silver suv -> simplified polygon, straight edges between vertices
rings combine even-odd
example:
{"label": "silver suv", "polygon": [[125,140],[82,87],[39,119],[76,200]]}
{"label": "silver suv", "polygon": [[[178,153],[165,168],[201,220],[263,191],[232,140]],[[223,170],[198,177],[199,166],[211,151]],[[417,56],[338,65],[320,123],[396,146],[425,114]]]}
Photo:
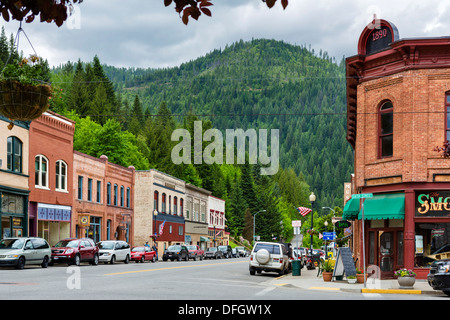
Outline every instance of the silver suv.
{"label": "silver suv", "polygon": [[278,272],[280,275],[287,274],[289,270],[289,259],[288,254],[284,245],[279,243],[267,242],[257,242],[254,247],[250,255],[249,270],[251,275],[255,275],[256,272],[261,273],[262,271],[269,272]]}
{"label": "silver suv", "polygon": [[26,264],[36,264],[40,265],[44,268],[47,268],[51,257],[51,248],[45,239],[34,237],[19,237],[15,238],[7,238],[0,241],[0,266],[13,266],[19,269],[23,269]]}

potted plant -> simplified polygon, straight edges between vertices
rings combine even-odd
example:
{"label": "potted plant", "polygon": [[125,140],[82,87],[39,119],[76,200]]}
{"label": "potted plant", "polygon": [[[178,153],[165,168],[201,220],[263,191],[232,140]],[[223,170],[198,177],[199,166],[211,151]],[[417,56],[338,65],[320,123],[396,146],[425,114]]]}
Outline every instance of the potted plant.
{"label": "potted plant", "polygon": [[412,289],[414,285],[416,278],[416,274],[414,271],[403,268],[404,269],[397,270],[394,274],[397,278],[398,284],[399,282],[400,289]]}
{"label": "potted plant", "polygon": [[356,276],[347,276],[346,279],[347,277],[347,281],[349,284],[353,284],[357,282],[357,280]]}
{"label": "potted plant", "polygon": [[[356,270],[357,275],[356,273],[357,284],[358,283],[364,283],[364,274],[361,270],[357,269]],[[366,279],[368,278],[366,275]]]}
{"label": "potted plant", "polygon": [[332,276],[334,268],[334,265],[331,260],[323,260],[325,261],[321,261],[321,266],[323,279],[325,282],[329,282],[332,280]]}
{"label": "potted plant", "polygon": [[48,101],[51,96],[52,90],[51,86],[46,82],[49,78],[48,67],[41,59],[35,55],[31,55],[28,60],[26,57],[19,61],[15,60],[5,66],[0,78],[0,113],[12,121],[8,128],[12,130],[13,120],[29,121],[33,120],[41,116],[49,107]]}

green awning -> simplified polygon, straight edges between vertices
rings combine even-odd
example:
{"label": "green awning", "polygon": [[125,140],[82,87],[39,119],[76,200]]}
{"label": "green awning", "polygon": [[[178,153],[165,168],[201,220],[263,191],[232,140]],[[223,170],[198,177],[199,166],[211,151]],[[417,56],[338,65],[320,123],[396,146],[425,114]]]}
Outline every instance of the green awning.
{"label": "green awning", "polygon": [[359,205],[360,207],[360,200],[358,199],[351,199],[353,198],[349,199],[344,207],[343,212],[343,220],[354,220],[358,218],[359,210],[360,210]]}
{"label": "green awning", "polygon": [[209,241],[208,237],[200,236],[200,241],[203,242],[209,242]]}
{"label": "green awning", "polygon": [[[405,197],[404,193],[396,193],[394,194],[390,194],[374,195],[373,198],[369,198],[364,201],[364,219],[367,220],[399,219],[404,219],[405,213]],[[357,219],[362,220],[362,214],[360,211]]]}

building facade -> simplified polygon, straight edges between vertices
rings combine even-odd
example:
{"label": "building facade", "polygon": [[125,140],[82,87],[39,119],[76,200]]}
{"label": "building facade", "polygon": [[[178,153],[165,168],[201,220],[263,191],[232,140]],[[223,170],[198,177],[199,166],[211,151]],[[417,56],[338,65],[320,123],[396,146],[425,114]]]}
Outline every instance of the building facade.
{"label": "building facade", "polygon": [[186,230],[185,243],[190,244],[199,245],[204,250],[206,249],[209,241],[208,236],[208,199],[211,194],[211,192],[205,189],[186,183],[185,189],[186,193],[185,197],[186,201],[186,209],[184,213]]}
{"label": "building facade", "polygon": [[208,200],[208,235],[210,246],[227,245],[229,244],[229,238],[225,231],[225,224],[226,220],[225,215],[225,200],[209,195]]}
{"label": "building facade", "polygon": [[99,158],[96,158],[79,152],[73,151],[73,193],[74,199],[73,203],[71,235],[77,237],[89,237],[95,241],[116,239],[133,243],[134,199],[135,169],[131,166],[127,168],[109,162],[108,157],[104,155]]}
{"label": "building facade", "polygon": [[0,193],[1,197],[0,216],[1,225],[0,236],[2,238],[17,236],[28,236],[28,208],[29,188],[28,184],[29,172],[29,122],[14,121],[15,124],[11,130],[8,129],[9,120],[0,115]]}
{"label": "building facade", "polygon": [[69,237],[73,202],[73,154],[73,138],[75,125],[73,121],[49,111],[30,123],[29,138],[29,163],[34,164],[29,167],[29,235],[45,238],[52,246],[60,240]]}
{"label": "building facade", "polygon": [[157,245],[159,255],[170,245],[184,243],[185,239],[185,220],[183,214],[185,207],[185,185],[184,181],[167,174],[154,169],[142,171],[136,171],[135,188],[135,226],[134,233],[135,245],[143,245],[147,242]]}
{"label": "building facade", "polygon": [[344,218],[354,220],[353,249],[361,267],[365,255],[367,265],[376,265],[379,269],[381,278],[392,278],[395,271],[404,267],[415,270],[419,278],[425,278],[434,254],[440,250],[450,251],[450,158],[444,157],[435,147],[444,147],[444,142],[450,140],[450,41],[446,38],[400,39],[398,29],[391,23],[384,20],[375,20],[363,30],[358,43],[358,55],[346,59],[347,85],[347,139],[355,151],[355,166],[354,189],[356,193],[373,193],[373,198],[362,200],[349,200],[344,209]]}

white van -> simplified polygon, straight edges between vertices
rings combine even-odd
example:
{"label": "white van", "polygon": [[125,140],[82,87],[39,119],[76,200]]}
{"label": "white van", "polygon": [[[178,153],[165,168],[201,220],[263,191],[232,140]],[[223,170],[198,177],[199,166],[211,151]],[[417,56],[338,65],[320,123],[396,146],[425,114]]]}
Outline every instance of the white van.
{"label": "white van", "polygon": [[130,252],[130,247],[128,243],[124,241],[116,240],[104,240],[106,241],[101,241],[96,244],[99,248],[99,262],[103,262],[106,264],[108,263],[113,264],[117,261],[122,261],[127,264],[130,260],[131,253]]}
{"label": "white van", "polygon": [[256,272],[261,273],[262,271],[269,272],[277,272],[281,275],[289,273],[289,259],[288,254],[286,248],[283,244],[270,242],[257,242],[254,247],[250,255],[249,270],[251,275],[255,275]]}

